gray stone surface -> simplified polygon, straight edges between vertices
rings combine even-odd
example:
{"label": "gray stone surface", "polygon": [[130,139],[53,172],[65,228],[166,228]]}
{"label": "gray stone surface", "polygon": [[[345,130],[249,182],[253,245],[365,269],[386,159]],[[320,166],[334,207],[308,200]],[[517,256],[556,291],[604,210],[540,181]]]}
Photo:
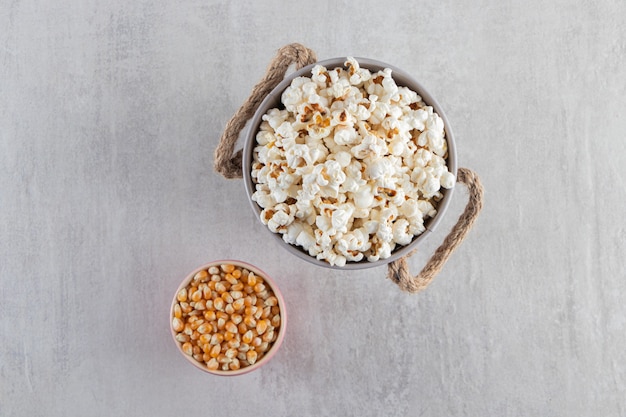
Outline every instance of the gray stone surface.
{"label": "gray stone surface", "polygon": [[[130,415],[135,416],[203,415],[350,416],[528,416],[626,416],[626,242],[625,209],[626,56],[625,2],[619,1],[502,2],[498,1],[382,2],[181,1],[9,0],[0,3],[0,386],[0,416]],[[349,55],[379,59],[409,71],[441,101],[456,132],[460,164],[478,171],[486,188],[486,206],[474,230],[426,292],[407,296],[386,279],[384,267],[357,272],[323,270],[293,258],[269,239],[249,208],[241,180],[224,180],[212,171],[212,154],[225,123],[249,93],[279,46],[296,41],[308,45],[322,58]],[[186,273],[208,260],[233,257],[245,259],[272,274],[282,287],[291,314],[283,349],[264,369],[241,377],[224,379],[200,373],[179,356],[168,332],[168,307],[175,288]],[[466,202],[466,191],[460,186],[447,220],[410,262],[416,272],[441,240]]]}

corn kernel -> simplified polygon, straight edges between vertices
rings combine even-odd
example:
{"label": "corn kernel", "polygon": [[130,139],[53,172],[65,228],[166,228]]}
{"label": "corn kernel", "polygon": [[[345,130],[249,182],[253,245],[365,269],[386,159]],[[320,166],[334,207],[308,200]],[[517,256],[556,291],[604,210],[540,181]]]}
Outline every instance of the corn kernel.
{"label": "corn kernel", "polygon": [[202,281],[209,277],[207,270],[201,270],[194,275],[194,281]]}
{"label": "corn kernel", "polygon": [[236,311],[231,303],[228,303],[224,308],[224,312],[230,315],[231,314],[232,314]]}
{"label": "corn kernel", "polygon": [[186,302],[187,300],[187,290],[186,288],[182,288],[178,293],[177,296],[177,300],[180,302]]}
{"label": "corn kernel", "polygon": [[227,289],[224,283],[224,282],[221,281],[215,284],[215,289],[219,294],[223,294]]}
{"label": "corn kernel", "polygon": [[248,326],[242,321],[243,322],[239,323],[238,328],[239,334],[243,334],[244,333],[248,330]]}
{"label": "corn kernel", "polygon": [[241,368],[240,362],[238,358],[233,358],[232,362],[229,365],[229,369],[232,370],[237,370]]}
{"label": "corn kernel", "polygon": [[211,310],[207,310],[205,311],[204,311],[203,315],[206,320],[210,322],[216,320],[216,316],[215,311]]}
{"label": "corn kernel", "polygon": [[179,320],[182,316],[182,311],[180,306],[181,305],[177,303],[174,307],[174,317],[179,318]]}
{"label": "corn kernel", "polygon": [[226,331],[233,333],[238,333],[238,330],[236,324],[231,321],[227,321],[229,322],[226,322],[225,327]]}
{"label": "corn kernel", "polygon": [[232,314],[230,318],[233,323],[233,324],[237,325],[242,322],[243,318],[240,314]]}
{"label": "corn kernel", "polygon": [[242,342],[245,344],[250,344],[252,341],[254,337],[253,331],[249,330],[242,336]]}
{"label": "corn kernel", "polygon": [[227,273],[224,278],[227,281],[232,285],[237,284],[239,280],[232,275],[233,274]]}
{"label": "corn kernel", "polygon": [[232,285],[230,289],[233,291],[243,291],[244,287],[243,283],[239,282],[236,284]]}
{"label": "corn kernel", "polygon": [[215,299],[213,303],[214,308],[219,311],[223,311],[225,304],[224,300],[220,297],[219,297]]}
{"label": "corn kernel", "polygon": [[262,340],[265,342],[272,342],[274,339],[274,331],[273,329],[265,332],[262,336]]}
{"label": "corn kernel", "polygon": [[211,335],[207,333],[203,334],[202,333],[198,339],[199,342],[203,344],[209,344],[211,340]]}
{"label": "corn kernel", "polygon": [[271,325],[276,328],[280,326],[281,320],[280,316],[278,313],[271,318]]}
{"label": "corn kernel", "polygon": [[202,336],[203,335],[212,331],[212,326],[208,323],[203,323],[197,328],[198,334],[199,332]]}
{"label": "corn kernel", "polygon": [[255,363],[257,359],[257,352],[253,350],[248,350],[250,351],[246,352],[246,357],[248,361],[251,365]]}
{"label": "corn kernel", "polygon": [[270,307],[275,306],[278,304],[278,299],[274,296],[269,296],[264,302],[265,305]]}
{"label": "corn kernel", "polygon": [[209,353],[212,358],[217,358],[221,351],[221,346],[218,344],[212,346],[210,351]]}
{"label": "corn kernel", "polygon": [[231,264],[222,264],[221,267],[222,272],[231,273],[235,270],[235,266]]}
{"label": "corn kernel", "polygon": [[177,332],[179,332],[183,330],[184,328],[184,324],[182,320],[180,318],[176,317],[175,317],[172,322],[172,326],[174,331]]}
{"label": "corn kernel", "polygon": [[207,362],[207,368],[210,370],[216,370],[219,368],[219,364],[217,361],[215,357],[212,358],[212,359]]}
{"label": "corn kernel", "polygon": [[259,320],[256,325],[256,330],[258,335],[262,335],[267,329],[268,328],[268,324],[266,320]]}
{"label": "corn kernel", "polygon": [[218,274],[220,273],[220,269],[216,266],[211,266],[208,271],[209,274],[214,275]]}
{"label": "corn kernel", "polygon": [[254,317],[252,316],[245,316],[243,320],[243,321],[247,326],[251,328],[256,327],[257,323]]}
{"label": "corn kernel", "polygon": [[176,334],[175,338],[178,342],[183,343],[187,342],[190,340],[189,336],[183,333],[179,333],[177,334]]}
{"label": "corn kernel", "polygon": [[231,332],[227,331],[224,334],[224,341],[228,342],[233,340],[235,338],[235,334]]}
{"label": "corn kernel", "polygon": [[256,285],[257,281],[256,276],[253,274],[255,273],[250,272],[247,278],[247,281],[246,281],[249,286],[253,286]]}
{"label": "corn kernel", "polygon": [[183,343],[182,348],[182,349],[184,353],[190,356],[193,354],[193,345],[189,342]]}

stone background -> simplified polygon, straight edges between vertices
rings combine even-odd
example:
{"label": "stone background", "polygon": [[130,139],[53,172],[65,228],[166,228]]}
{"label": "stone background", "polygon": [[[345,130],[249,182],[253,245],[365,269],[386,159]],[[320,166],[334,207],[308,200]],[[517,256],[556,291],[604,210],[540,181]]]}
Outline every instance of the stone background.
{"label": "stone background", "polygon": [[[626,106],[626,3],[620,1],[559,0],[555,1],[318,1],[313,3],[276,1],[152,0],[4,0],[0,8],[0,416],[171,416],[175,415],[374,416],[626,416],[626,228],[625,224]],[[470,235],[426,292],[407,296],[385,277],[385,267],[356,272],[319,268],[292,257],[269,238],[249,207],[241,180],[225,180],[212,170],[213,153],[223,127],[259,79],[279,47],[299,41],[316,51],[320,59],[350,55],[378,59],[409,71],[440,101],[454,129],[460,164],[478,171],[486,189],[485,208]],[[262,268],[279,282],[287,301],[290,322],[284,345],[270,364],[253,374],[225,379],[198,372],[179,356],[168,332],[168,307],[179,280],[202,263],[219,258],[242,258]],[[444,222],[410,262],[416,272],[434,250],[465,205],[467,193],[461,185]]]}

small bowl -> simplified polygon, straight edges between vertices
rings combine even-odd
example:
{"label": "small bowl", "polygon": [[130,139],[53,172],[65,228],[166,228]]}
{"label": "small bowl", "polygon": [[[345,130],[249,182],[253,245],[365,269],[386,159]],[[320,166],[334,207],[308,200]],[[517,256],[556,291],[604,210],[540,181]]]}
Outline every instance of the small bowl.
{"label": "small bowl", "polygon": [[[287,321],[287,317],[284,299],[275,281],[264,272],[255,266],[239,260],[219,260],[208,263],[197,268],[186,276],[177,289],[175,293],[170,307],[169,314],[170,332],[178,350],[184,358],[197,368],[201,370],[215,375],[226,376],[233,376],[245,374],[254,371],[269,362],[279,349],[283,341],[286,329]],[[251,271],[256,275],[262,278],[264,282],[273,292],[278,302],[280,318],[280,324],[276,338],[271,344],[268,351],[257,361],[253,364],[236,370],[211,370],[203,363],[184,353],[181,342],[176,339],[177,332],[174,329],[173,323],[175,306],[178,302],[177,296],[180,291],[188,286],[198,272],[208,269],[215,266],[219,267],[225,264],[231,264],[244,269]]]}
{"label": "small bowl", "polygon": [[[262,208],[250,198],[255,191],[255,185],[251,177],[251,169],[253,158],[253,151],[256,144],[256,136],[264,115],[272,108],[284,108],[281,99],[282,92],[291,84],[293,79],[302,76],[311,76],[311,70],[316,65],[322,65],[329,70],[340,67],[346,68],[345,63],[347,57],[339,57],[322,61],[306,66],[301,69],[290,74],[272,90],[259,106],[251,120],[245,139],[243,153],[243,174],[244,182],[249,201],[256,216],[259,221]],[[347,262],[345,266],[331,265],[323,260],[318,260],[300,247],[286,243],[282,238],[281,234],[274,233],[264,226],[268,233],[286,250],[297,257],[321,267],[346,270],[356,270],[381,266],[408,255],[434,230],[441,221],[451,201],[454,187],[440,190],[443,195],[437,206],[437,214],[425,221],[424,225],[426,229],[423,233],[413,238],[412,242],[393,251],[390,257],[373,262],[364,259],[358,262]],[[446,163],[450,172],[457,176],[457,160],[454,136],[449,122],[442,108],[434,97],[417,81],[410,75],[404,71],[391,65],[375,60],[356,57],[359,66],[375,73],[389,67],[392,71],[392,76],[398,86],[404,86],[416,92],[428,106],[432,106],[435,112],[443,119],[448,149],[448,156]]]}

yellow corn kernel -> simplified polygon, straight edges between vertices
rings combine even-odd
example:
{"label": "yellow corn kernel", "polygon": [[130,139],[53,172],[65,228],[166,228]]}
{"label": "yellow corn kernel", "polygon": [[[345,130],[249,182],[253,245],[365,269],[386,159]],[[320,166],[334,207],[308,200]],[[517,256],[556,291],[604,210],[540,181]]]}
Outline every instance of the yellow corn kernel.
{"label": "yellow corn kernel", "polygon": [[245,344],[250,344],[252,341],[254,337],[253,331],[249,330],[247,332],[243,334],[242,338],[242,342]]}
{"label": "yellow corn kernel", "polygon": [[242,322],[238,324],[238,328],[239,334],[243,334],[248,331],[248,327],[242,320]]}
{"label": "yellow corn kernel", "polygon": [[234,300],[232,304],[233,309],[238,312],[242,310],[244,307],[245,302],[243,298],[239,298],[239,299]]}
{"label": "yellow corn kernel", "polygon": [[199,326],[198,325],[197,331],[202,335],[206,334],[212,331],[212,326],[208,323],[204,323]]}
{"label": "yellow corn kernel", "polygon": [[246,352],[246,358],[247,360],[251,365],[255,363],[257,359],[257,352],[254,350],[248,350],[250,351]]}
{"label": "yellow corn kernel", "polygon": [[221,351],[221,345],[217,344],[212,346],[209,353],[212,358],[217,358]]}
{"label": "yellow corn kernel", "polygon": [[198,331],[193,331],[191,335],[190,334],[190,339],[193,341],[198,340],[200,336],[200,333],[196,332]]}
{"label": "yellow corn kernel", "polygon": [[262,293],[266,289],[265,285],[261,283],[256,283],[258,284],[255,284],[253,288],[254,288],[255,293],[260,294],[258,293]]}
{"label": "yellow corn kernel", "polygon": [[186,314],[190,313],[193,309],[187,302],[180,302],[181,309],[184,314]]}
{"label": "yellow corn kernel", "polygon": [[211,340],[211,334],[208,334],[204,333],[206,334],[201,334],[198,340],[201,344],[209,344]]}
{"label": "yellow corn kernel", "polygon": [[234,339],[235,335],[234,333],[227,331],[224,334],[224,341],[228,342]]}
{"label": "yellow corn kernel", "polygon": [[212,290],[209,285],[205,285],[202,290],[202,294],[204,299],[207,300],[211,299],[211,290]]}
{"label": "yellow corn kernel", "polygon": [[178,305],[178,303],[174,305],[174,317],[179,318],[179,320],[182,316],[182,310],[179,303]]}
{"label": "yellow corn kernel", "polygon": [[232,274],[228,273],[227,273],[224,278],[227,281],[232,285],[236,284],[239,282],[237,278],[235,278]]}
{"label": "yellow corn kernel", "polygon": [[271,319],[271,325],[276,328],[280,326],[281,320],[281,318],[279,314],[275,314]]}
{"label": "yellow corn kernel", "polygon": [[215,311],[211,310],[207,310],[205,311],[204,311],[203,315],[206,320],[210,322],[216,320],[216,315]]}
{"label": "yellow corn kernel", "polygon": [[241,269],[237,268],[231,273],[233,277],[237,278],[238,279],[242,276],[242,272]]}
{"label": "yellow corn kernel", "polygon": [[276,315],[280,313],[280,309],[279,306],[273,306],[271,309],[271,311],[272,315]]}
{"label": "yellow corn kernel", "polygon": [[183,333],[179,333],[177,334],[176,334],[175,338],[178,342],[183,343],[187,342],[190,340],[189,336]]}
{"label": "yellow corn kernel", "polygon": [[219,368],[219,364],[216,359],[215,357],[211,358],[207,363],[207,368],[210,370],[216,370]]}
{"label": "yellow corn kernel", "polygon": [[240,343],[239,347],[237,348],[239,352],[246,352],[250,349],[250,345],[247,343]]}
{"label": "yellow corn kernel", "polygon": [[223,281],[221,281],[215,284],[215,289],[219,294],[223,294],[227,289]]}
{"label": "yellow corn kernel", "polygon": [[224,300],[220,297],[218,297],[213,301],[213,305],[215,309],[215,310],[222,311],[224,310],[225,304]]}
{"label": "yellow corn kernel", "polygon": [[262,341],[261,337],[255,336],[257,337],[254,337],[251,343],[252,346],[256,348],[257,347],[261,345],[263,341]]}
{"label": "yellow corn kernel", "polygon": [[229,365],[229,369],[232,370],[237,370],[241,368],[240,362],[238,358],[233,358],[232,362]]}
{"label": "yellow corn kernel", "polygon": [[268,324],[266,320],[262,319],[263,320],[259,320],[256,325],[256,330],[258,335],[262,335],[267,330],[268,326]]}
{"label": "yellow corn kernel", "polygon": [[248,315],[244,317],[243,321],[246,325],[247,326],[251,328],[256,327],[257,323],[254,317],[252,316],[248,316]]}
{"label": "yellow corn kernel", "polygon": [[195,274],[193,280],[196,281],[202,281],[209,277],[207,270],[201,270]]}
{"label": "yellow corn kernel", "polygon": [[210,280],[210,282],[214,282],[215,283],[221,281],[222,279],[221,274],[220,276],[219,272],[216,274],[212,274]]}
{"label": "yellow corn kernel", "polygon": [[231,273],[235,270],[235,266],[231,264],[223,264],[220,266],[222,271],[226,273]]}
{"label": "yellow corn kernel", "polygon": [[175,332],[179,332],[183,330],[184,329],[184,325],[183,321],[179,318],[178,317],[174,317],[172,321],[172,327]]}
{"label": "yellow corn kernel", "polygon": [[263,311],[261,317],[265,319],[267,319],[271,314],[271,307],[269,306],[267,306],[263,308]]}
{"label": "yellow corn kernel", "polygon": [[277,305],[278,303],[278,299],[274,296],[269,296],[264,302],[265,305],[268,306],[272,307]]}
{"label": "yellow corn kernel", "polygon": [[229,322],[226,322],[225,327],[226,331],[233,333],[238,333],[238,330],[236,324],[231,321],[227,321]]}
{"label": "yellow corn kernel", "polygon": [[254,318],[258,320],[262,318],[263,313],[263,309],[258,307],[254,314]]}
{"label": "yellow corn kernel", "polygon": [[237,325],[242,322],[243,318],[240,314],[232,314],[230,318],[231,318],[232,323],[235,325]]}
{"label": "yellow corn kernel", "polygon": [[226,356],[231,359],[235,358],[238,352],[237,349],[231,348],[230,348],[226,350],[225,355]]}
{"label": "yellow corn kernel", "polygon": [[266,353],[269,348],[269,344],[267,341],[263,341],[258,347],[256,350],[260,353]]}
{"label": "yellow corn kernel", "polygon": [[217,323],[217,328],[220,330],[224,329],[226,322],[226,320],[222,318],[218,318]]}
{"label": "yellow corn kernel", "polygon": [[194,355],[192,356],[196,361],[201,362],[203,357],[204,356],[200,353],[196,354],[192,354]]}
{"label": "yellow corn kernel", "polygon": [[186,288],[182,288],[178,293],[177,296],[177,300],[180,302],[186,302],[187,300],[187,290]]}
{"label": "yellow corn kernel", "polygon": [[214,333],[211,338],[210,344],[215,345],[219,345],[223,342],[224,338],[224,336],[220,333]]}
{"label": "yellow corn kernel", "polygon": [[207,362],[211,360],[211,357],[209,353],[203,353],[202,357],[202,361],[206,363]]}
{"label": "yellow corn kernel", "polygon": [[184,353],[190,356],[194,355],[193,354],[193,345],[189,342],[187,342],[182,345],[182,349]]}
{"label": "yellow corn kernel", "polygon": [[215,275],[220,273],[220,269],[216,266],[212,266],[208,269],[208,273],[212,275]]}
{"label": "yellow corn kernel", "polygon": [[258,309],[258,307],[254,306],[250,306],[245,308],[244,313],[247,316],[253,316],[256,312]]}
{"label": "yellow corn kernel", "polygon": [[231,303],[228,303],[224,308],[224,312],[230,315],[231,314],[232,314],[236,311]]}
{"label": "yellow corn kernel", "polygon": [[201,311],[206,310],[206,300],[202,299],[197,302],[196,302],[194,307],[196,310]]}
{"label": "yellow corn kernel", "polygon": [[238,349],[241,343],[237,338],[234,338],[226,343],[229,348],[233,348]]}
{"label": "yellow corn kernel", "polygon": [[274,339],[274,334],[275,334],[273,329],[266,331],[262,336],[262,340],[265,342],[272,342]]}
{"label": "yellow corn kernel", "polygon": [[195,290],[191,295],[191,300],[195,302],[197,302],[201,300],[202,298],[202,291],[198,290]]}
{"label": "yellow corn kernel", "polygon": [[247,278],[247,281],[246,281],[248,285],[253,287],[257,282],[256,275],[253,274],[255,273],[250,272]]}
{"label": "yellow corn kernel", "polygon": [[196,345],[194,345],[192,349],[194,355],[197,355],[202,353],[202,351],[200,347]]}
{"label": "yellow corn kernel", "polygon": [[244,284],[240,282],[237,283],[231,286],[231,291],[243,291],[244,287]]}
{"label": "yellow corn kernel", "polygon": [[237,300],[242,298],[243,297],[243,293],[241,291],[237,291],[231,290],[229,294],[234,299],[232,300]]}

